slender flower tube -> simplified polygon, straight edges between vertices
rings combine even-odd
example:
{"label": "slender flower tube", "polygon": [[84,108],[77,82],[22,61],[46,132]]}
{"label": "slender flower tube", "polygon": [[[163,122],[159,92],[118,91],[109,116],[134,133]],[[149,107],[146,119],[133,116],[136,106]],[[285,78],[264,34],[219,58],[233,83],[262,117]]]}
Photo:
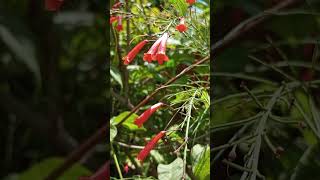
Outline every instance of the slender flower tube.
{"label": "slender flower tube", "polygon": [[131,63],[136,56],[145,45],[146,44],[148,43],[148,40],[143,40],[143,41],[136,45],[127,55],[128,56],[123,57],[124,64],[127,65]]}
{"label": "slender flower tube", "polygon": [[186,0],[187,3],[191,6],[197,1],[195,0]]}
{"label": "slender flower tube", "polygon": [[45,0],[45,9],[48,11],[55,11],[59,10],[63,3],[63,0]]}
{"label": "slender flower tube", "polygon": [[151,47],[147,53],[144,53],[144,55],[143,60],[149,62],[149,63],[153,60],[155,60],[155,56],[157,51],[162,39],[162,37],[160,37]]}
{"label": "slender flower tube", "polygon": [[116,28],[118,32],[119,30],[119,32],[123,30],[122,20],[122,16],[118,16],[118,23]]}
{"label": "slender flower tube", "polygon": [[141,114],[134,122],[138,127],[141,127],[142,126],[144,122],[146,122],[153,113],[162,106],[165,105],[161,102],[160,102],[156,104],[155,104]]}
{"label": "slender flower tube", "polygon": [[119,19],[117,18],[119,17],[112,16],[110,18],[110,24],[111,24]]}
{"label": "slender flower tube", "polygon": [[164,61],[168,61],[170,59],[166,56],[165,51],[166,53],[166,46],[167,40],[169,36],[168,33],[164,33],[162,37],[161,43],[160,44],[158,48],[158,50],[156,54],[156,58],[155,58],[161,66],[161,63],[162,65]]}
{"label": "slender flower tube", "polygon": [[141,161],[142,163],[146,157],[147,157],[150,152],[155,146],[160,139],[166,134],[166,131],[162,131],[160,132],[159,132],[156,136],[152,138],[152,140],[148,142],[148,144],[144,147],[145,148],[141,150],[137,157],[137,159]]}
{"label": "slender flower tube", "polygon": [[176,29],[180,32],[185,32],[187,30],[187,26],[185,24],[185,20],[182,16],[182,18],[180,18],[180,22],[179,25],[176,26]]}

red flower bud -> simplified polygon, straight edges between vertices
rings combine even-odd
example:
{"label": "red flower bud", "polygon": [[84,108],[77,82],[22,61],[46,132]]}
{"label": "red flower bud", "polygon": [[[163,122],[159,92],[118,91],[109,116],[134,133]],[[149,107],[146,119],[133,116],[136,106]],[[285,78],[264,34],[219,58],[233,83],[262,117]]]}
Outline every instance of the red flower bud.
{"label": "red flower bud", "polygon": [[123,30],[122,21],[122,16],[118,16],[118,23],[116,28],[118,32],[119,30],[119,32]]}
{"label": "red flower bud", "polygon": [[63,4],[63,0],[45,0],[45,9],[48,11],[55,11],[59,10],[62,4]]}
{"label": "red flower bud", "polygon": [[162,37],[158,39],[151,47],[147,53],[144,53],[144,55],[143,60],[149,62],[149,63],[153,60],[155,60],[155,56],[157,51],[162,39]]}
{"label": "red flower bud", "polygon": [[138,127],[141,127],[145,121],[147,121],[152,114],[158,109],[165,104],[161,103],[163,102],[158,102],[160,103],[155,104],[141,114],[134,122]]}
{"label": "red flower bud", "polygon": [[195,0],[186,0],[187,3],[191,6],[197,1]]}
{"label": "red flower bud", "polygon": [[129,167],[127,163],[124,165],[124,172],[127,174],[129,170]]}
{"label": "red flower bud", "polygon": [[146,157],[147,157],[150,152],[155,146],[160,139],[166,134],[166,131],[162,131],[160,132],[150,141],[148,143],[144,148],[144,149],[141,150],[137,157],[137,159],[141,161],[142,163]]}
{"label": "red flower bud", "polygon": [[121,7],[122,3],[120,2],[115,3],[112,7],[112,9],[119,9],[117,8]]}
{"label": "red flower bud", "polygon": [[187,30],[187,26],[185,24],[185,19],[184,18],[180,18],[180,22],[179,25],[176,26],[176,29],[180,32],[185,32]]}
{"label": "red flower bud", "polygon": [[110,24],[111,24],[119,19],[117,18],[119,17],[112,16],[110,18]]}
{"label": "red flower bud", "polygon": [[158,48],[158,51],[156,55],[156,59],[160,65],[163,64],[164,61],[168,61],[170,59],[166,56],[165,51],[166,53],[166,46],[167,40],[169,36],[168,33],[164,33],[162,37],[161,43],[160,44]]}
{"label": "red flower bud", "polygon": [[147,42],[148,44],[148,40],[145,40],[141,42],[134,47],[127,55],[128,56],[123,57],[124,64],[126,65],[130,64],[135,57],[140,51],[144,46]]}

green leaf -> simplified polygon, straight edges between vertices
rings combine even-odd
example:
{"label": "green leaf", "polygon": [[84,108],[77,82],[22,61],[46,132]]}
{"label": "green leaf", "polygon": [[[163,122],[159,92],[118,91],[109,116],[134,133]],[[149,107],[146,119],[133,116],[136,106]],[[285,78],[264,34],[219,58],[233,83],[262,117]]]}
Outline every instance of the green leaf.
{"label": "green leaf", "polygon": [[[121,125],[129,130],[134,131],[143,131],[147,130],[142,126],[140,129],[135,123],[134,125],[134,121],[137,117],[138,119],[138,115],[134,113],[128,117]],[[113,118],[112,117],[111,123],[115,125],[116,125],[130,113],[129,111],[124,111],[126,112],[123,112],[117,116]]]}
{"label": "green leaf", "polygon": [[35,76],[37,83],[41,83],[40,69],[36,59],[35,51],[34,50],[33,45],[31,42],[24,38],[16,39],[19,37],[8,30],[5,26],[0,25],[0,37],[4,43],[11,51],[16,57],[16,58],[26,65],[29,69]]}
{"label": "green leaf", "polygon": [[201,99],[204,103],[206,108],[209,108],[210,104],[210,97],[207,91],[205,90],[203,90],[201,95]]}
{"label": "green leaf", "polygon": [[[61,158],[52,157],[54,158],[49,158],[44,160],[41,162],[34,165],[29,169],[24,172],[20,175],[19,180],[42,180],[55,168],[62,164],[64,160]],[[75,164],[72,168],[66,171],[62,176],[57,179],[60,180],[73,179],[77,179],[81,176],[87,176],[91,175],[91,172],[87,169],[79,164]]]}
{"label": "green leaf", "polygon": [[159,164],[157,168],[158,174],[158,179],[161,180],[177,180],[182,179],[183,173],[183,161],[181,158],[177,158],[171,163],[167,165],[163,164]]}
{"label": "green leaf", "polygon": [[155,159],[157,163],[164,163],[165,161],[163,156],[160,152],[159,154],[159,151],[155,150],[151,150],[150,155],[151,153],[151,156]]}
{"label": "green leaf", "polygon": [[185,0],[169,0],[169,3],[173,5],[174,7],[178,12],[179,16],[183,16],[187,13],[188,9],[188,6]]}
{"label": "green leaf", "polygon": [[210,178],[210,149],[208,145],[205,147],[199,144],[193,146],[191,152],[191,156],[193,164],[193,171],[195,176],[200,180],[209,180]]}
{"label": "green leaf", "polygon": [[122,89],[123,85],[121,75],[118,70],[112,67],[110,69],[110,74],[114,80],[120,84],[120,85]]}
{"label": "green leaf", "polygon": [[117,129],[115,125],[111,124],[110,131],[110,141],[111,143],[116,136],[117,134]]}

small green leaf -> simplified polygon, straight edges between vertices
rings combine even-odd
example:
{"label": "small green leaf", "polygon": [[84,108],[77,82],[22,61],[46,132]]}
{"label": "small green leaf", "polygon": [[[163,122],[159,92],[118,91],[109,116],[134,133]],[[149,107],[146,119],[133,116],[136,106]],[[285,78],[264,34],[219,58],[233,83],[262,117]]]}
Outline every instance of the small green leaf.
{"label": "small green leaf", "polygon": [[[147,130],[142,126],[140,129],[135,123],[134,125],[134,121],[137,117],[138,119],[138,115],[134,113],[128,117],[121,125],[126,128],[132,131],[143,131]],[[122,121],[122,119],[124,119],[130,112],[128,111],[124,111],[126,112],[123,112],[117,116],[113,118],[112,119],[112,124],[116,125]]]}
{"label": "small green leaf", "polygon": [[201,99],[204,103],[206,108],[209,108],[210,106],[210,97],[207,91],[205,90],[203,90],[201,95]]}
{"label": "small green leaf", "polygon": [[122,89],[123,85],[121,75],[118,70],[112,67],[110,69],[110,74],[113,79],[120,84],[120,85]]}
{"label": "small green leaf", "polygon": [[198,145],[193,146],[191,152],[191,156],[193,164],[193,171],[195,176],[200,180],[209,180],[210,178],[210,149],[208,145],[205,147],[201,145],[197,144]]}
{"label": "small green leaf", "polygon": [[117,129],[115,125],[111,124],[110,131],[110,141],[111,143],[116,136],[117,134]]}
{"label": "small green leaf", "polygon": [[151,150],[150,155],[151,153],[151,156],[155,159],[157,163],[164,163],[165,161],[163,156],[160,152],[159,154],[159,151],[155,150]]}
{"label": "small green leaf", "polygon": [[161,180],[178,180],[182,179],[183,173],[183,161],[181,158],[177,158],[171,163],[167,165],[163,164],[159,164],[157,168],[158,174],[158,179]]}

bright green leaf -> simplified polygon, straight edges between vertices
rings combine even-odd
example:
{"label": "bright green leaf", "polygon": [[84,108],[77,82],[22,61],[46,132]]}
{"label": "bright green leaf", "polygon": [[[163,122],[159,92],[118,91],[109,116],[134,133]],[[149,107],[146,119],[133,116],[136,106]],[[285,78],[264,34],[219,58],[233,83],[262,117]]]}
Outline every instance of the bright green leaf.
{"label": "bright green leaf", "polygon": [[110,141],[111,143],[116,136],[117,134],[117,129],[115,125],[111,124],[110,131]]}
{"label": "bright green leaf", "polygon": [[[128,117],[121,125],[126,128],[132,131],[142,131],[140,130],[144,131],[147,130],[143,127],[139,128],[135,123],[134,125],[134,121],[137,117],[138,119],[138,115],[134,113]],[[115,125],[116,125],[120,122],[131,112],[128,111],[124,111],[126,112],[123,112],[117,116],[112,119],[112,123]]]}
{"label": "bright green leaf", "polygon": [[122,89],[123,85],[121,75],[118,70],[114,69],[116,68],[111,67],[110,70],[110,74],[113,79],[120,84],[120,85]]}
{"label": "bright green leaf", "polygon": [[167,165],[163,164],[159,164],[157,168],[158,174],[158,179],[161,180],[179,180],[182,178],[183,174],[183,161],[181,158],[177,158],[171,163]]}
{"label": "bright green leaf", "polygon": [[209,180],[210,178],[210,149],[208,145],[205,147],[201,145],[197,144],[198,145],[193,146],[191,152],[191,156],[193,164],[193,171],[195,176],[200,180]]}

